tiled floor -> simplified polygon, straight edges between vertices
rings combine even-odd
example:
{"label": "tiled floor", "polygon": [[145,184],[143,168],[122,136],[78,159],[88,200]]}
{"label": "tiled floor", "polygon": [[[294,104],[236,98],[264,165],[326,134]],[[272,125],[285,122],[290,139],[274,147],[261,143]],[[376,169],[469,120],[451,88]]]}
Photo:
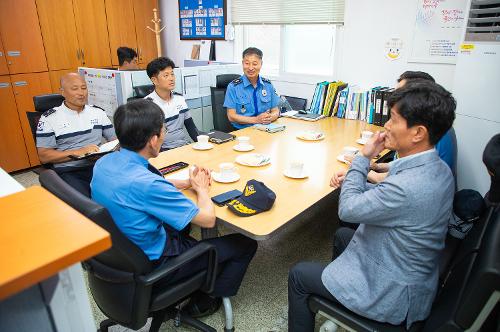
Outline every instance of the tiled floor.
{"label": "tiled floor", "polygon": [[[337,226],[336,217],[336,208],[331,201],[324,200],[312,211],[307,211],[307,222],[299,221],[289,226],[271,239],[259,242],[259,248],[255,257],[250,265],[238,294],[232,300],[234,315],[234,324],[237,331],[246,331],[250,332],[287,331],[287,283],[288,269],[301,260],[310,260],[328,262],[331,256],[333,234]],[[25,186],[38,185],[38,175],[33,172],[27,172],[14,175],[15,179]],[[222,309],[211,316],[202,320],[221,332],[224,326],[224,315]],[[192,331],[192,329],[182,328],[175,328],[172,322],[167,322],[162,325],[161,331]],[[103,315],[91,299],[94,315],[97,323],[104,319]],[[114,327],[109,331],[128,331],[126,328]],[[324,319],[318,317],[317,330]],[[149,327],[149,322],[148,324],[139,331],[147,331]],[[221,233],[228,233],[227,229],[220,229]]]}

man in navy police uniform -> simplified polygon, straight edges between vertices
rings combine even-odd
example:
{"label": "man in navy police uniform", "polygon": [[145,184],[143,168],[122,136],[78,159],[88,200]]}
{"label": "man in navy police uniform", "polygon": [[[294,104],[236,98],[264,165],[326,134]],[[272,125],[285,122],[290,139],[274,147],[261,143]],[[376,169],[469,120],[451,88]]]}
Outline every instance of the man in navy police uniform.
{"label": "man in navy police uniform", "polygon": [[243,51],[243,58],[242,63],[244,74],[239,78],[233,81],[228,85],[223,106],[227,108],[227,115],[229,120],[235,128],[240,129],[256,124],[268,124],[279,118],[279,111],[278,107],[279,98],[270,80],[259,75],[262,65],[263,52],[257,48],[250,47]]}

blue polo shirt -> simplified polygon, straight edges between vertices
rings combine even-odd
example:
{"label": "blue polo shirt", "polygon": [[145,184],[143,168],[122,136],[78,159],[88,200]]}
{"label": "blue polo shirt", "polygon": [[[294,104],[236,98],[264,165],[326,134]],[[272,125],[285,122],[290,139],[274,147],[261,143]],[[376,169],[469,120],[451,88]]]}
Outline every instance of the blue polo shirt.
{"label": "blue polo shirt", "polygon": [[454,154],[454,146],[450,132],[449,130],[439,141],[436,145],[435,148],[438,152],[440,158],[449,166],[452,171],[454,171],[454,161],[456,157]]}
{"label": "blue polo shirt", "polygon": [[[267,79],[260,76],[257,81],[257,85],[255,89],[246,76],[247,75],[242,75],[241,77],[233,81],[228,85],[223,106],[229,109],[235,109],[237,114],[245,116],[253,117],[277,107],[279,102],[279,98],[271,82]],[[251,124],[242,124],[231,122],[235,128],[239,129],[251,126]]]}
{"label": "blue polo shirt", "polygon": [[117,226],[129,239],[143,250],[150,260],[156,260],[162,255],[166,242],[166,232],[163,226],[163,222],[177,230],[182,230],[199,212],[197,206],[169,182],[162,177],[148,170],[148,161],[136,152],[122,148],[99,159],[95,164],[91,187],[92,199],[107,208]]}

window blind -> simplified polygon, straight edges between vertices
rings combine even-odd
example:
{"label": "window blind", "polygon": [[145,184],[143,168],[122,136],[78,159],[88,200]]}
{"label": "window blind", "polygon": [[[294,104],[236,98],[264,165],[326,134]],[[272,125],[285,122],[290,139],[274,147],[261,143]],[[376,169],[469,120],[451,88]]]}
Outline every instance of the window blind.
{"label": "window blind", "polygon": [[232,24],[288,24],[301,23],[305,24],[318,23],[327,23],[342,24],[344,19],[344,0],[243,0],[232,0],[231,4]]}

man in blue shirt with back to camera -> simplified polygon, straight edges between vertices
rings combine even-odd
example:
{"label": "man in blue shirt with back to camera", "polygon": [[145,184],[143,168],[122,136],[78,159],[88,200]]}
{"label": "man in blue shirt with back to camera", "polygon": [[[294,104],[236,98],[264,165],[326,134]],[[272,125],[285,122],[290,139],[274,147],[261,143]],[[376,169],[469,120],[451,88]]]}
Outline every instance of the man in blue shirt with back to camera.
{"label": "man in blue shirt with back to camera", "polygon": [[227,108],[227,115],[230,122],[235,128],[240,129],[256,124],[269,124],[278,119],[280,113],[278,108],[279,98],[270,80],[259,76],[263,61],[262,62],[263,53],[260,49],[253,47],[249,47],[243,51],[243,58],[242,63],[244,75],[234,80],[228,85],[223,106]]}
{"label": "man in blue shirt with back to camera", "polygon": [[[158,170],[148,163],[148,159],[157,157],[166,134],[164,114],[160,107],[150,100],[135,100],[119,107],[114,114],[114,122],[121,149],[105,156],[96,163],[91,184],[92,196],[94,200],[108,209],[116,225],[133,243],[140,247],[154,265],[159,266],[192,247],[197,245],[197,241],[188,235],[190,223],[206,228],[214,227],[216,218],[213,204],[210,195],[211,178],[209,169],[198,167],[189,169],[189,180],[166,180]],[[213,293],[209,295],[199,292],[193,295],[187,307],[187,313],[193,317],[201,317],[215,312],[220,306],[222,297],[228,297],[236,295],[247,268],[257,249],[257,242],[240,234],[232,234],[221,237],[203,240],[214,245],[217,249],[218,273]],[[165,287],[206,268],[206,257],[202,257],[178,269],[175,275],[162,282],[158,287]],[[197,193],[197,205],[188,199],[180,190],[190,188]]]}

